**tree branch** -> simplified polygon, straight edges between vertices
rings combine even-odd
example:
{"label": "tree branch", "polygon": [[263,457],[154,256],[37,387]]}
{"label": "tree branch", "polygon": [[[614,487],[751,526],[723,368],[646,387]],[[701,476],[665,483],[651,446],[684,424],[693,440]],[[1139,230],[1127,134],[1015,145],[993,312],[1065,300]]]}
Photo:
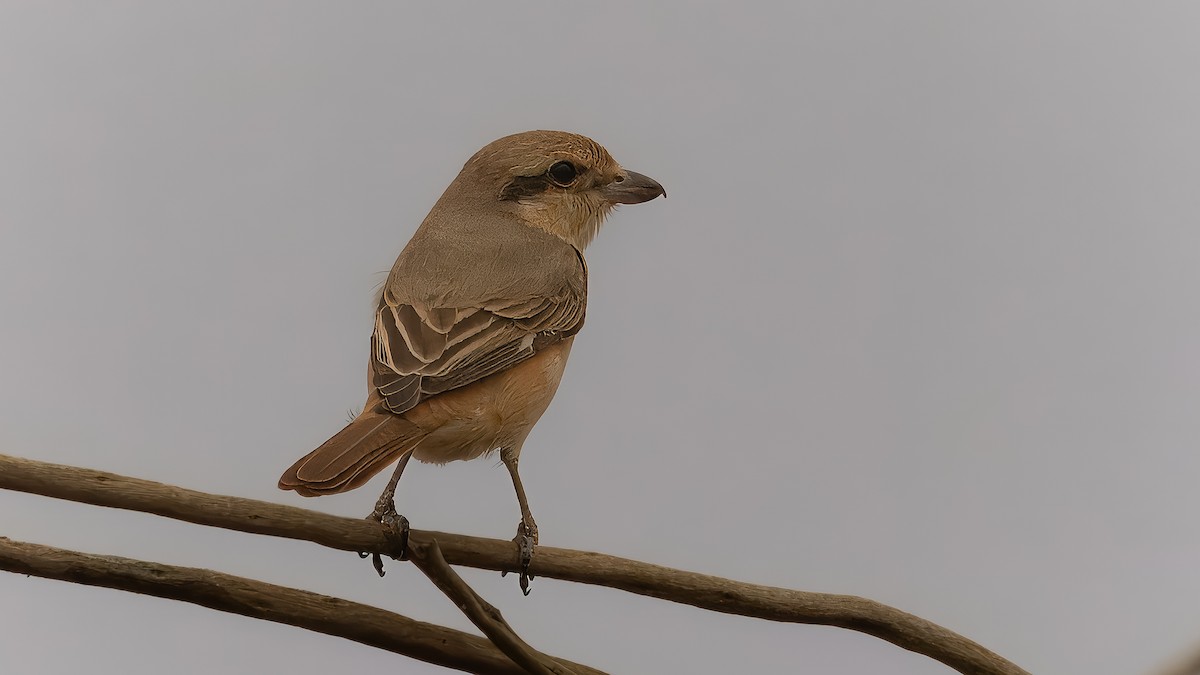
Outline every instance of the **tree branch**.
{"label": "tree branch", "polygon": [[534,675],[568,675],[564,670],[550,659],[540,654],[518,636],[503,618],[499,610],[481,598],[447,563],[435,538],[429,545],[419,544],[409,548],[411,562],[423,573],[505,654],[515,663]]}
{"label": "tree branch", "polygon": [[[806,592],[734,581],[601,554],[539,546],[529,571],[537,576],[600,585],[716,611],[778,621],[836,626],[866,633],[937,660],[962,673],[984,675],[1028,675],[1023,669],[972,641],[934,623],[883,604],[856,596]],[[340,550],[398,554],[379,526],[360,519],[343,518],[268,502],[210,494],[94,470],[77,468],[0,455],[0,487],[95,505],[141,511],[203,525],[309,541]],[[436,537],[448,563],[493,570],[519,572],[518,548],[512,542],[412,529],[409,544],[428,544]]]}
{"label": "tree branch", "polygon": [[[291,625],[347,639],[442,666],[475,673],[518,675],[526,673],[485,639],[355,602],[202,569],[181,567],[112,556],[99,556],[30,543],[16,542],[0,536],[0,570],[94,586],[105,587],[187,602],[221,611]],[[562,661],[581,674],[605,675],[586,666]]]}

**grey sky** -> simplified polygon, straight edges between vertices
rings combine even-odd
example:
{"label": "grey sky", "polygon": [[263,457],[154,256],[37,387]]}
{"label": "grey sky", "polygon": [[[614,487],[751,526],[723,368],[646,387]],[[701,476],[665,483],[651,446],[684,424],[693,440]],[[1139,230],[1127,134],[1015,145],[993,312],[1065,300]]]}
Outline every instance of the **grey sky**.
{"label": "grey sky", "polygon": [[[639,3],[406,6],[396,3],[8,2],[0,11],[0,452],[356,516],[368,513],[383,481],[344,495],[309,501],[274,489],[280,471],[337,430],[362,399],[372,290],[446,184],[475,150],[495,137],[536,127],[579,131],[603,143],[623,165],[661,180],[670,198],[616,213],[592,248],[589,316],[556,401],[524,448],[522,472],[545,544],[594,550],[756,582],[868,596],[947,625],[1036,672],[1114,674],[1146,671],[1200,638],[1200,452],[1200,39],[1200,5],[1178,2],[832,2],[749,6]],[[208,673],[443,672],[342,640],[157,599],[0,574],[0,673]],[[946,667],[861,634],[716,615],[611,591],[540,579],[526,599],[511,576],[464,573],[535,647],[615,672],[946,673]],[[400,564],[382,581],[355,555],[0,491],[0,536],[230,572],[349,598],[467,630],[466,620],[416,571]],[[504,468],[490,461],[408,468],[398,506],[418,527],[508,538],[520,518]]]}

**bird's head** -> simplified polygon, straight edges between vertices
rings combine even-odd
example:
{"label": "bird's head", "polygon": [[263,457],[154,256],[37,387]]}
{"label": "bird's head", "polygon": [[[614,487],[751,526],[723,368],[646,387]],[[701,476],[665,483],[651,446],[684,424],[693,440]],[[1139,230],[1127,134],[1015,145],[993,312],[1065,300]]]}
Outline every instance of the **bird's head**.
{"label": "bird's head", "polygon": [[582,250],[592,239],[608,214],[616,204],[638,204],[666,194],[664,188],[652,178],[622,168],[603,147],[594,141],[581,135],[556,131],[530,131],[500,138],[481,149],[465,165],[460,180],[465,178],[488,191],[487,198],[498,200],[511,208],[522,221],[558,236]]}

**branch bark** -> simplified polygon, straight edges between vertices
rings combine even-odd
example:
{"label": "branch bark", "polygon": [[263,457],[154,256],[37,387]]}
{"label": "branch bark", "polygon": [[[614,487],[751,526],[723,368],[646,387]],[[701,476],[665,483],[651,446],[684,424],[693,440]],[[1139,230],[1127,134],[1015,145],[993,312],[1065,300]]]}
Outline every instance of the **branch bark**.
{"label": "branch bark", "polygon": [[499,610],[479,596],[447,563],[435,538],[429,545],[419,544],[409,548],[411,561],[423,573],[506,655],[515,663],[534,675],[568,675],[568,672],[548,657],[539,653],[517,635],[504,619]]}
{"label": "branch bark", "polygon": [[[806,592],[729,580],[602,554],[539,546],[529,572],[537,576],[599,585],[720,612],[778,621],[835,626],[863,632],[934,659],[962,673],[976,675],[1029,675],[1023,669],[976,643],[941,626],[889,606],[857,596]],[[140,511],[203,525],[307,541],[342,550],[376,552],[394,557],[398,553],[377,524],[262,501],[210,494],[104,472],[0,455],[0,487],[95,505]],[[448,563],[498,571],[519,572],[518,552],[513,542],[412,529],[409,545],[427,545],[436,538]]]}
{"label": "branch bark", "polygon": [[[114,556],[99,556],[30,543],[16,542],[0,536],[0,570],[120,590],[187,602],[221,611],[291,625],[347,639],[431,663],[468,672],[502,675],[521,675],[527,672],[485,639],[351,601],[207,570],[168,565]],[[604,675],[601,671],[558,659],[579,674]]]}

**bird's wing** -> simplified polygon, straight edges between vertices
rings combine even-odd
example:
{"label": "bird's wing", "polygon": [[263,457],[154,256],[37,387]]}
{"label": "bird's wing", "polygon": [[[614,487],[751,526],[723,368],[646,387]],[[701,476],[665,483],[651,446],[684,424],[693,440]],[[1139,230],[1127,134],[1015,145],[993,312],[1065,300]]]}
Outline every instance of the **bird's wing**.
{"label": "bird's wing", "polygon": [[[411,279],[387,284],[382,295],[372,338],[372,383],[387,410],[400,414],[430,397],[471,383],[515,365],[548,346],[576,334],[582,326],[586,307],[586,268],[580,253],[571,247],[569,268],[562,264],[546,264],[548,258],[565,262],[563,254],[533,256],[530,260],[489,258],[470,272],[471,279],[457,285],[454,293],[425,294],[425,300],[408,291]],[[428,274],[428,266],[407,273],[403,254],[392,277]],[[486,280],[509,277],[498,287]],[[502,265],[504,272],[488,273],[492,265]]]}

